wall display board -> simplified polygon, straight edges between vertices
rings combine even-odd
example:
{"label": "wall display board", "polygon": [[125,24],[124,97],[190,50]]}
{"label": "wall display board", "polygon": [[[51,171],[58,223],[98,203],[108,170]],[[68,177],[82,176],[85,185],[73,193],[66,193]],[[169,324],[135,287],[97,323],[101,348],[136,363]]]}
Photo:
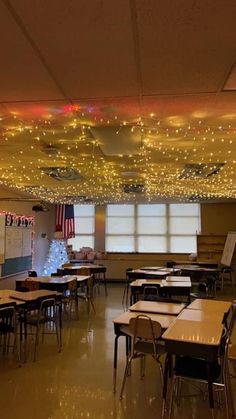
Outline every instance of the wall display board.
{"label": "wall display board", "polygon": [[230,266],[231,264],[234,253],[236,242],[236,232],[229,232],[227,236],[221,260],[221,264],[226,266]]}
{"label": "wall display board", "polygon": [[5,214],[0,214],[0,263],[1,265],[4,261],[5,257]]}
{"label": "wall display board", "polygon": [[2,263],[2,269],[1,276],[11,275],[15,273],[24,271],[32,268],[33,235],[33,228],[34,218],[32,217],[19,216],[12,214],[8,213],[4,215],[4,246],[5,248],[4,253],[5,257]]}

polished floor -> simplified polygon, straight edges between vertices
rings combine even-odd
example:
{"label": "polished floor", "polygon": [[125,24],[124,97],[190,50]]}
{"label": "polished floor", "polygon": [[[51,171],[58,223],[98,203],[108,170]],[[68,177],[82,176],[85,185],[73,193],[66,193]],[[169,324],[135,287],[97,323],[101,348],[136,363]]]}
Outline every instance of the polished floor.
{"label": "polished floor", "polygon": [[[57,352],[55,336],[46,336],[44,343],[40,345],[36,362],[32,362],[32,353],[29,354],[28,362],[19,368],[13,355],[6,357],[0,356],[0,419],[73,419],[77,418],[90,419],[157,419],[161,417],[161,387],[158,367],[154,361],[150,359],[147,364],[145,379],[139,380],[139,364],[138,360],[132,371],[132,376],[128,378],[124,398],[121,403],[119,399],[119,391],[124,368],[124,340],[120,339],[117,395],[112,393],[113,353],[114,335],[112,320],[123,310],[121,305],[123,285],[111,284],[108,289],[108,297],[104,297],[103,288],[95,300],[96,314],[91,313],[89,321],[84,303],[82,301],[79,308],[79,318],[64,316],[63,349],[61,353]],[[179,407],[175,406],[173,417],[177,419],[184,418],[203,418],[210,416],[207,400],[197,394],[195,389],[186,387],[184,391],[187,396],[182,399]],[[229,299],[235,298],[236,292],[229,287],[224,296]],[[226,418],[224,409],[217,409],[215,418],[220,419]]]}

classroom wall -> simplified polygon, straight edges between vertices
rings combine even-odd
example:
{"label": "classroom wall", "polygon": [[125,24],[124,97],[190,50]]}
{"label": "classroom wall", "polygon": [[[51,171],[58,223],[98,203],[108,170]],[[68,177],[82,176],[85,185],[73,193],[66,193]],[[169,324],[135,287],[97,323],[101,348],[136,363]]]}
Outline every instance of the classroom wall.
{"label": "classroom wall", "polygon": [[54,205],[46,205],[50,208],[48,212],[32,212],[32,205],[35,204],[31,202],[7,201],[2,200],[3,198],[8,197],[14,198],[18,198],[21,196],[19,194],[15,194],[4,189],[0,187],[0,210],[12,212],[18,215],[35,215],[35,243],[33,259],[34,259],[34,267],[36,271],[40,274],[41,273],[48,253],[49,245],[49,241],[46,239],[41,237],[41,233],[46,233],[49,239],[53,237],[55,221],[55,212]]}
{"label": "classroom wall", "polygon": [[209,203],[205,204],[201,204],[201,234],[226,234],[230,231],[236,231],[236,203]]}
{"label": "classroom wall", "polygon": [[[20,194],[14,194],[0,187],[0,210],[14,212],[19,215],[35,215],[35,234],[34,267],[40,275],[48,254],[49,242],[47,238],[42,238],[40,234],[45,233],[49,239],[53,237],[55,221],[55,211],[53,205],[48,205],[50,212],[40,212],[36,213],[32,211],[32,202],[3,201],[2,198],[7,197],[20,197]],[[209,203],[205,204],[201,204],[201,230],[202,234],[227,234],[228,231],[236,231],[236,203]],[[95,246],[96,250],[104,250],[105,246],[105,205],[96,206],[96,220],[95,231],[96,235],[95,242]],[[111,278],[120,277],[121,273],[120,270],[125,271],[126,265],[133,265],[135,261],[130,259],[130,255],[122,255],[122,261],[109,261],[111,272]],[[159,259],[164,257],[163,255],[156,256],[152,255],[151,260],[157,262],[164,262]],[[174,255],[165,256],[165,260],[172,259]],[[139,255],[134,255],[136,260],[139,258]]]}

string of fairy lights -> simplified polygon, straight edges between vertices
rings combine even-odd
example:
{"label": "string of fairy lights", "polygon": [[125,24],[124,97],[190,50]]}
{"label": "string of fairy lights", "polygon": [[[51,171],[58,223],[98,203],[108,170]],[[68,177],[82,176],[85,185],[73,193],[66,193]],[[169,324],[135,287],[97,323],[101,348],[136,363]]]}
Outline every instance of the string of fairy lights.
{"label": "string of fairy lights", "polygon": [[[88,112],[78,112],[78,109],[71,109],[65,114],[58,115],[48,114],[45,118],[27,119],[17,114],[0,116],[0,184],[28,193],[39,199],[54,203],[75,203],[81,200],[91,200],[98,203],[137,201],[137,192],[125,193],[124,184],[142,185],[141,199],[151,202],[161,199],[175,199],[180,201],[216,198],[236,198],[235,170],[236,160],[236,150],[235,145],[236,127],[228,123],[219,123],[197,119],[191,123],[176,117],[159,120],[153,112],[146,116],[124,120],[116,115],[108,118],[93,116]],[[127,135],[127,141],[132,141],[132,136],[137,132],[141,140],[135,154],[107,156],[102,153],[102,138],[95,138],[93,127],[101,127],[105,130],[107,126],[114,127],[118,142],[123,129]],[[210,164],[214,168],[220,167],[213,176],[183,176],[186,164],[200,165],[204,168]],[[60,176],[65,175],[63,182],[51,177],[45,169],[60,168]],[[81,176],[79,180],[66,178],[68,168]]]}

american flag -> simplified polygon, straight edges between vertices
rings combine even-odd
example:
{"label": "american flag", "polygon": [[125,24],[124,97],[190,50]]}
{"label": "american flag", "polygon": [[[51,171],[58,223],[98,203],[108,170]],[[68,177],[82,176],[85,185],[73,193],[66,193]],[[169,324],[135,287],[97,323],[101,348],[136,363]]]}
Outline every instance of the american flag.
{"label": "american flag", "polygon": [[74,213],[74,209],[73,205],[57,205],[56,208],[56,231],[62,231],[63,233],[63,238],[68,239],[66,238],[71,238],[75,237],[75,230]]}

